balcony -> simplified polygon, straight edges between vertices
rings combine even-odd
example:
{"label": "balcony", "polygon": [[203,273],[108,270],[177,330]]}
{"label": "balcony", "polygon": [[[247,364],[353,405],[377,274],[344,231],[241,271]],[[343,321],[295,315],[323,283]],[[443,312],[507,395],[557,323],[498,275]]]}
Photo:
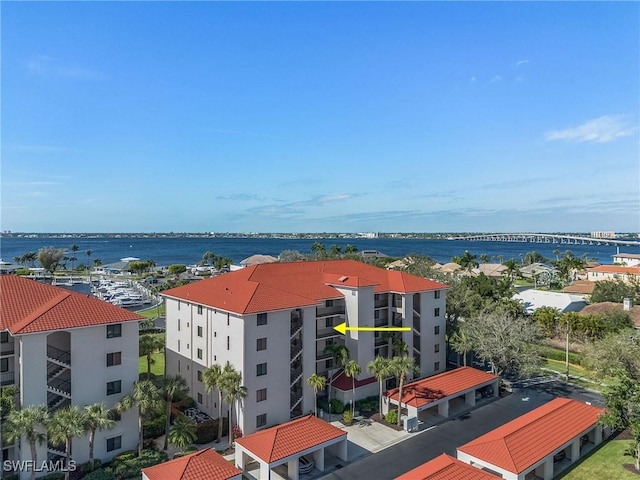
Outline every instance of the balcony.
{"label": "balcony", "polygon": [[15,372],[3,372],[1,373],[0,374],[0,386],[5,386],[14,385],[15,383]]}
{"label": "balcony", "polygon": [[15,352],[15,342],[11,341],[13,342],[8,342],[0,343],[0,356],[6,356],[13,355]]}
{"label": "balcony", "polygon": [[317,351],[316,354],[316,361],[325,360],[332,358],[332,354],[330,353],[326,353],[323,351]]}
{"label": "balcony", "polygon": [[389,304],[388,296],[386,294],[379,298],[374,301],[374,308],[387,308]]}
{"label": "balcony", "polygon": [[345,315],[345,306],[333,306],[331,307],[316,307],[316,318],[326,317],[336,315]]}
{"label": "balcony", "polygon": [[389,321],[387,316],[383,318],[379,318],[374,320],[374,325],[375,327],[379,327],[388,326]]}
{"label": "balcony", "polygon": [[300,317],[293,319],[291,321],[290,335],[293,336],[302,328],[303,324],[303,319]]}
{"label": "balcony", "polygon": [[319,339],[333,337],[342,335],[338,332],[332,327],[330,327],[326,328],[318,329],[316,333],[316,338]]}

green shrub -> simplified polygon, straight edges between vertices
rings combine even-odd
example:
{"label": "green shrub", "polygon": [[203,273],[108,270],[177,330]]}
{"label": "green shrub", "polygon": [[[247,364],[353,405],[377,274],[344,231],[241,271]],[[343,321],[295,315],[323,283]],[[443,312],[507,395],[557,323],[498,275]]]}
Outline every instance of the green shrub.
{"label": "green shrub", "polygon": [[340,400],[336,399],[332,399],[331,402],[331,413],[340,414],[344,413],[344,405]]}
{"label": "green shrub", "polygon": [[371,396],[364,399],[356,401],[355,408],[358,411],[362,413],[373,413],[378,411],[379,407],[379,400],[378,396]]}
{"label": "green shrub", "polygon": [[351,425],[351,424],[353,421],[353,417],[350,411],[349,410],[345,410],[343,414],[343,421],[342,419],[343,424],[347,425]]}
{"label": "green shrub", "polygon": [[143,450],[141,455],[138,457],[130,458],[128,457],[124,460],[120,459],[118,460],[114,459],[111,464],[111,469],[117,478],[123,480],[135,477],[140,477],[142,468],[149,467],[163,462],[168,459],[166,452],[154,450]]}
{"label": "green shrub", "polygon": [[164,434],[165,427],[166,421],[166,413],[148,420],[143,421],[143,438],[146,439],[152,438],[156,438]]}
{"label": "green shrub", "polygon": [[185,456],[198,451],[197,447],[192,445],[192,446],[187,447],[184,451],[180,452],[177,452],[173,457],[174,459],[177,458]]}
{"label": "green shrub", "polygon": [[321,411],[329,413],[329,404],[327,398],[320,398],[322,399],[318,400],[318,411],[323,410]]}
{"label": "green shrub", "polygon": [[[76,470],[79,471],[80,475],[83,477],[92,471],[90,464],[90,462],[87,462],[82,464],[78,465]],[[97,470],[97,469],[101,468],[102,464],[101,460],[97,459],[94,459],[94,463],[93,470]]]}
{"label": "green shrub", "polygon": [[[566,352],[561,350],[546,346],[539,346],[538,351],[541,356],[548,359],[559,361],[566,361]],[[576,365],[580,365],[581,359],[580,355],[569,351],[569,363]]]}
{"label": "green shrub", "polygon": [[31,274],[31,271],[27,268],[20,268],[16,270],[16,274],[20,276],[27,276]]}
{"label": "green shrub", "polygon": [[130,451],[125,451],[113,457],[112,462],[112,466],[114,463],[118,463],[122,462],[136,458],[137,454],[137,452],[133,450],[128,450]]}
{"label": "green shrub", "polygon": [[[214,419],[203,422],[196,424],[196,433],[197,437],[195,443],[200,444],[209,443],[216,440],[218,431],[218,419]],[[224,436],[228,435],[228,419],[225,417],[223,417],[223,421],[222,434]]]}
{"label": "green shrub", "polygon": [[386,414],[385,419],[388,423],[395,424],[397,424],[397,410],[391,410]]}
{"label": "green shrub", "polygon": [[111,469],[98,469],[82,477],[85,480],[117,480],[117,477]]}

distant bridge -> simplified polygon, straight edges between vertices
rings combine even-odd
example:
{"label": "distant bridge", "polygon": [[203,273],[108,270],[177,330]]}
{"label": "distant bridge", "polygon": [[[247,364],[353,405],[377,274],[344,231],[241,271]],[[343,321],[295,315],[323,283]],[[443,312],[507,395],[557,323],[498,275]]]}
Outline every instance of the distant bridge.
{"label": "distant bridge", "polygon": [[448,237],[449,240],[483,241],[506,242],[539,243],[547,244],[584,245],[635,246],[640,246],[640,241],[621,240],[602,238],[597,238],[557,234],[527,233],[501,233],[499,234],[490,234],[468,235],[452,237]]}

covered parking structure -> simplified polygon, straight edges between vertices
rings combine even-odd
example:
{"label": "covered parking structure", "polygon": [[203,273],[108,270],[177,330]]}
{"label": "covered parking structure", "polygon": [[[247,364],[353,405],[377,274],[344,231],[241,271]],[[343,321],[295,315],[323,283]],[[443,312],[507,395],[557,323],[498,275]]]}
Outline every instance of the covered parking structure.
{"label": "covered parking structure", "polygon": [[270,480],[273,469],[281,465],[287,465],[287,477],[292,480],[299,480],[299,459],[304,456],[312,455],[315,466],[320,472],[324,471],[325,455],[325,450],[330,449],[334,455],[347,462],[347,432],[311,415],[309,415],[295,420],[254,433],[236,440],[235,455],[235,466],[244,470],[248,462],[253,459],[259,463],[260,467],[259,476],[260,480]]}
{"label": "covered parking structure", "polygon": [[[450,405],[453,400],[461,398],[466,406],[473,407],[476,403],[476,395],[488,391],[486,387],[491,387],[492,391],[491,396],[499,396],[499,376],[470,367],[461,367],[456,369],[416,381],[408,384],[403,387],[401,407],[406,408],[408,417],[419,417],[422,412],[436,414],[445,418],[450,416]],[[383,404],[383,413],[387,413],[392,405],[398,405],[399,388],[395,388],[386,393]]]}
{"label": "covered parking structure", "polygon": [[499,477],[462,462],[444,453],[443,454],[431,460],[394,479],[396,480],[498,480]]}
{"label": "covered parking structure", "polygon": [[458,459],[473,466],[490,471],[508,480],[549,480],[601,443],[610,432],[598,424],[598,418],[603,410],[588,404],[564,398],[557,398],[532,411],[458,448],[457,453]]}

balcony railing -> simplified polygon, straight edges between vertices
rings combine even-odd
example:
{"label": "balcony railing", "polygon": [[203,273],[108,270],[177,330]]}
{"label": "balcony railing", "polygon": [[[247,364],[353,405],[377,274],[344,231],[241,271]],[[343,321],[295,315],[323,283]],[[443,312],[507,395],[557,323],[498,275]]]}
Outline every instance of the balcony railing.
{"label": "balcony railing", "polygon": [[333,327],[330,327],[326,328],[318,329],[316,334],[316,338],[318,339],[336,336],[341,335],[340,333],[336,331]]}
{"label": "balcony railing", "polygon": [[15,372],[2,372],[4,373],[0,373],[0,385],[3,386],[13,385],[15,382]]}
{"label": "balcony railing", "polygon": [[316,360],[325,360],[333,357],[331,353],[326,353],[323,351],[317,351],[316,354]]}
{"label": "balcony railing", "polygon": [[292,319],[291,322],[290,335],[294,335],[303,325],[303,320],[302,318],[298,318],[296,319]]}
{"label": "balcony railing", "polygon": [[330,307],[316,307],[316,317],[323,317],[337,315],[344,315],[345,311],[345,306],[334,306]]}
{"label": "balcony railing", "polygon": [[376,319],[374,321],[374,325],[375,327],[388,326],[389,321],[387,317],[382,318]]}
{"label": "balcony railing", "polygon": [[66,380],[55,378],[49,382],[47,386],[52,389],[59,391],[66,395],[71,396],[71,380]]}
{"label": "balcony railing", "polygon": [[68,365],[71,365],[71,355],[69,351],[65,351],[51,345],[47,345],[47,357]]}
{"label": "balcony railing", "polygon": [[13,342],[8,342],[0,343],[0,356],[2,356],[11,355],[15,353],[15,342],[11,341]]}

